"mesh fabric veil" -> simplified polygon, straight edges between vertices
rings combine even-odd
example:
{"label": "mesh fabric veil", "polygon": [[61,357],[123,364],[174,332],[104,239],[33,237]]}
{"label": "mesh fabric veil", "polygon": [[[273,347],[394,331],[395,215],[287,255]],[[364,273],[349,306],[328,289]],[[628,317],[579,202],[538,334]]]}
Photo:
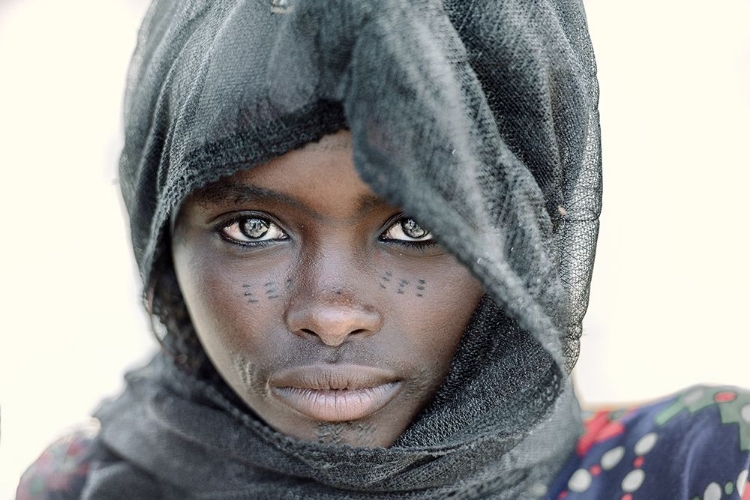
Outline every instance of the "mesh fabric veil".
{"label": "mesh fabric veil", "polygon": [[[254,166],[342,128],[351,129],[355,165],[362,179],[381,197],[423,222],[450,251],[481,280],[487,292],[455,356],[451,372],[435,398],[392,448],[371,450],[300,443],[277,434],[208,384],[182,375],[158,364],[130,376],[130,388],[119,400],[101,409],[105,445],[170,488],[202,488],[211,498],[296,498],[303,495],[309,498],[521,498],[535,495],[568,454],[579,429],[575,404],[565,378],[575,362],[592,269],[601,199],[600,157],[595,66],[580,0],[516,0],[469,2],[461,0],[193,1],[155,0],[144,22],[132,64],[126,97],[126,141],[121,160],[121,188],[130,215],[133,245],[146,288],[165,261],[167,220],[187,194],[226,175]],[[156,439],[166,447],[143,454],[141,446]],[[116,483],[93,480],[91,491]],[[192,464],[196,452],[204,459]]]}

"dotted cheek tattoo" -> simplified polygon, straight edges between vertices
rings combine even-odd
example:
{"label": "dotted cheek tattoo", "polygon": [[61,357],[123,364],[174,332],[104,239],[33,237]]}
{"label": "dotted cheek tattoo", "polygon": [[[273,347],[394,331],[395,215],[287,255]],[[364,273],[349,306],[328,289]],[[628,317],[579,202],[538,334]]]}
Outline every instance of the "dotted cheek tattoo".
{"label": "dotted cheek tattoo", "polygon": [[379,285],[381,289],[385,289],[394,288],[394,281],[396,294],[405,295],[414,293],[418,297],[423,297],[426,289],[427,282],[423,279],[417,279],[413,286],[408,286],[413,283],[407,279],[394,277],[392,272],[388,271],[380,277]]}
{"label": "dotted cheek tattoo", "polygon": [[250,284],[243,284],[242,287],[244,292],[243,295],[247,298],[247,302],[250,303],[255,303],[259,302],[256,296],[253,294],[252,289],[252,285]]}
{"label": "dotted cheek tattoo", "polygon": [[382,289],[387,289],[387,285],[391,280],[392,276],[392,272],[388,271],[382,276],[381,275],[381,280],[379,284]]}
{"label": "dotted cheek tattoo", "polygon": [[[261,297],[265,296],[266,299],[271,300],[276,299],[280,297],[279,288],[276,282],[272,281],[264,283],[263,287],[257,287],[250,283],[242,284],[243,296],[247,298],[247,302],[253,304],[258,303]],[[284,288],[288,290],[292,285],[292,278],[286,280]],[[262,288],[262,292],[254,290]]]}
{"label": "dotted cheek tattoo", "polygon": [[279,298],[278,292],[277,289],[277,284],[274,282],[268,282],[264,284],[265,293],[267,298],[271,300],[274,299]]}
{"label": "dotted cheek tattoo", "polygon": [[417,291],[416,294],[417,297],[423,297],[423,294],[425,289],[426,281],[423,279],[419,279],[416,288]]}

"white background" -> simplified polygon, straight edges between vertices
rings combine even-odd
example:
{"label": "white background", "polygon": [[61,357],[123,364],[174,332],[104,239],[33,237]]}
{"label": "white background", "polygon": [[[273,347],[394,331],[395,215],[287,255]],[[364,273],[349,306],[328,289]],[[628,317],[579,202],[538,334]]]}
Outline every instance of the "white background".
{"label": "white background", "polygon": [[[750,158],[750,0],[701,0],[588,0],[586,4],[599,66],[605,174],[605,205],[590,308],[576,378],[582,399],[590,404],[644,401],[695,383],[726,383],[750,387],[750,328],[746,313],[750,296]],[[20,473],[52,439],[87,415],[101,397],[120,390],[122,370],[144,359],[155,348],[139,305],[135,272],[116,185],[116,162],[121,142],[120,105],[126,67],[146,4],[145,0],[0,0],[0,212],[2,219],[0,294],[0,402],[3,420],[0,447],[0,499],[12,499]]]}

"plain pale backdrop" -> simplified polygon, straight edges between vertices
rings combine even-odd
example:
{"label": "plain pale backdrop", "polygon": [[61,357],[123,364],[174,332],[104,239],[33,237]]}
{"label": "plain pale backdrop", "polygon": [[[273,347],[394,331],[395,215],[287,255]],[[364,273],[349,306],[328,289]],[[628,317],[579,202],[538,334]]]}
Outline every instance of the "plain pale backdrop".
{"label": "plain pale backdrop", "polygon": [[[750,0],[643,0],[587,0],[588,18],[599,66],[605,178],[605,204],[591,299],[576,377],[580,398],[588,404],[645,401],[696,383],[724,383],[750,387],[750,328],[747,317],[750,281],[748,208],[750,204]],[[121,143],[120,107],[125,70],[146,4],[145,0],[0,0],[0,208],[2,215],[0,393],[2,431],[0,445],[0,500],[12,499],[20,473],[57,435],[84,419],[102,397],[120,391],[122,371],[143,361],[156,348],[138,299],[139,293],[116,183],[116,163]]]}

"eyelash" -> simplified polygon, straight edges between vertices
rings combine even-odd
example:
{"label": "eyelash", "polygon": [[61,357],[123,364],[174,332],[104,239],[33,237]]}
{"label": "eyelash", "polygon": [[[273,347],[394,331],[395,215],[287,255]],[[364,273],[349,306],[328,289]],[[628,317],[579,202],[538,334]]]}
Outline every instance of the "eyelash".
{"label": "eyelash", "polygon": [[[436,244],[436,242],[430,232],[419,226],[413,218],[399,214],[389,220],[386,224],[386,229],[382,232],[378,238],[379,241],[389,244],[395,244],[404,247],[424,250]],[[409,220],[412,221],[426,233],[423,238],[428,236],[431,238],[424,240],[416,239],[412,240],[394,239],[386,239],[385,235],[391,231],[395,226]],[[401,231],[406,237],[410,237],[404,233],[402,227]]]}
{"label": "eyelash", "polygon": [[[241,215],[227,221],[223,221],[214,228],[215,232],[226,242],[247,248],[253,248],[264,247],[281,241],[285,241],[289,239],[288,235],[281,229],[280,225],[273,221],[270,217],[252,214]],[[257,219],[265,222],[270,226],[274,226],[283,233],[284,237],[265,240],[247,241],[242,241],[228,235],[226,231],[236,224],[240,224],[251,219]]]}
{"label": "eyelash", "polygon": [[[262,247],[282,241],[287,241],[289,237],[280,226],[269,217],[265,216],[251,214],[249,215],[242,215],[220,223],[213,229],[226,242],[243,247],[255,248]],[[265,222],[270,226],[275,226],[285,236],[282,238],[277,238],[265,240],[249,241],[241,241],[226,234],[227,229],[237,224],[250,220],[251,219],[257,219]],[[435,238],[421,240],[386,239],[385,235],[390,232],[396,225],[408,220],[414,220],[409,217],[400,214],[388,220],[386,228],[378,237],[378,241],[388,244],[393,244],[405,247],[423,250],[436,244]],[[430,232],[425,230],[426,234],[422,237],[431,236]],[[403,236],[410,237],[405,232]]]}

